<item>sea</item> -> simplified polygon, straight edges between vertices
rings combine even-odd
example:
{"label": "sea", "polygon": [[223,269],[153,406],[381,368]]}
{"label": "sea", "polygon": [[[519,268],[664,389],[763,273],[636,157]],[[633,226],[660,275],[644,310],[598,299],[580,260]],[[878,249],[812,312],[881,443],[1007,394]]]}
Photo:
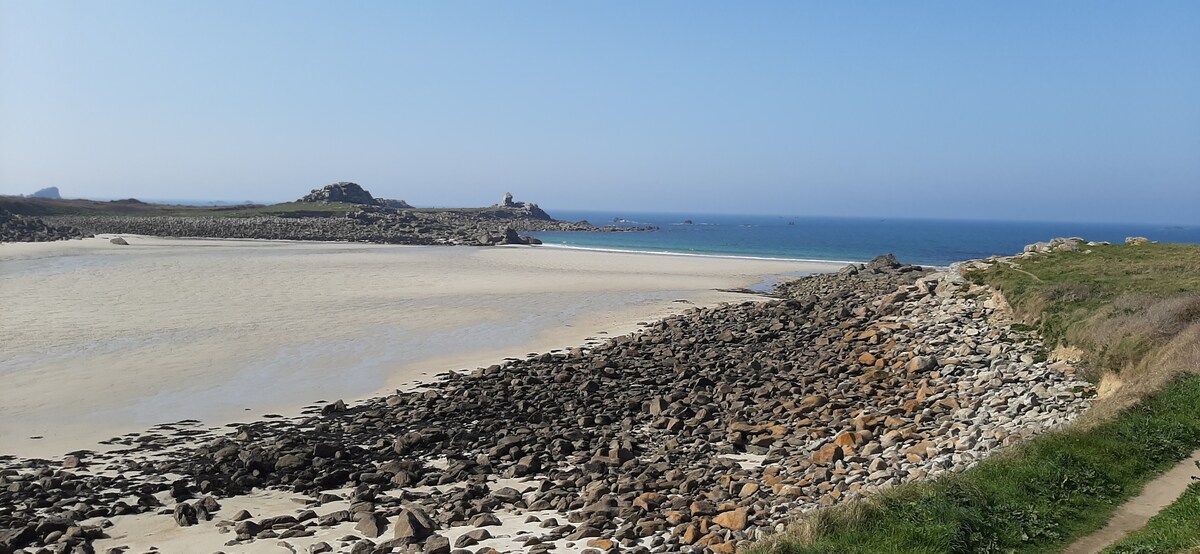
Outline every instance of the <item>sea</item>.
{"label": "sea", "polygon": [[613,225],[625,228],[655,226],[655,231],[603,232],[540,232],[532,234],[548,245],[567,248],[688,255],[849,262],[863,262],[890,252],[903,262],[922,265],[946,266],[957,261],[1018,253],[1028,244],[1057,237],[1080,237],[1090,241],[1124,242],[1125,238],[1138,236],[1161,242],[1200,243],[1200,225],[1165,225],[1106,223],[1023,222],[881,218],[792,217],[788,216],[644,213],[556,210],[547,210],[556,219],[572,221],[585,220],[597,226]]}

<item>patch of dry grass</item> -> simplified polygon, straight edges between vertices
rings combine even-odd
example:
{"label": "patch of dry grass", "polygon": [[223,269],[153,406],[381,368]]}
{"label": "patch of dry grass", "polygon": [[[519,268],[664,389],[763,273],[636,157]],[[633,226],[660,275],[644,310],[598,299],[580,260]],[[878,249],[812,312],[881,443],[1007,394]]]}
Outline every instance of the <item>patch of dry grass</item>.
{"label": "patch of dry grass", "polygon": [[1082,375],[1100,384],[1101,397],[1080,421],[1085,427],[1106,420],[1154,392],[1179,375],[1200,372],[1200,338],[1200,245],[1166,244],[1094,246],[1086,251],[1043,254],[1016,260],[1015,265],[1002,263],[969,275],[976,282],[998,288],[1013,307],[1016,318],[1037,328],[1051,346],[1068,346],[1082,351]]}
{"label": "patch of dry grass", "polygon": [[[1175,332],[1159,346],[1152,346],[1149,352],[1138,360],[1126,362],[1121,371],[1107,370],[1101,374],[1101,395],[1091,408],[1080,417],[1078,424],[1086,428],[1110,419],[1120,412],[1136,404],[1142,399],[1155,392],[1181,374],[1200,374],[1200,322],[1194,321]],[[1160,326],[1164,321],[1155,320]]]}
{"label": "patch of dry grass", "polygon": [[1053,253],[1018,259],[1014,264],[1000,263],[968,276],[976,283],[990,285],[1003,293],[1018,320],[1040,331],[1050,347],[1080,354],[1086,376],[1101,382],[1102,395],[1076,426],[1041,436],[992,457],[967,472],[923,483],[912,483],[831,508],[804,514],[783,534],[752,546],[750,553],[941,552],[1052,552],[1102,525],[1115,507],[1152,477],[1200,446],[1200,375],[1200,245],[1152,244],[1092,247],[1090,251]]}

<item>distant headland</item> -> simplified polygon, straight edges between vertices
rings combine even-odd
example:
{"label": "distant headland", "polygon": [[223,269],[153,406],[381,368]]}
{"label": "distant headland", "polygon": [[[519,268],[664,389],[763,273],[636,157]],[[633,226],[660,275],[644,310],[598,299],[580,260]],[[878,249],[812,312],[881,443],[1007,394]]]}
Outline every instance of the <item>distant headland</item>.
{"label": "distant headland", "polygon": [[133,198],[109,201],[62,199],[58,188],[50,187],[28,196],[0,196],[0,242],[36,242],[79,238],[96,234],[132,234],[169,237],[210,238],[234,238],[363,242],[414,245],[456,245],[541,244],[536,238],[521,234],[536,231],[627,231],[631,228],[603,227],[584,222],[557,221],[535,203],[517,201],[507,192],[499,203],[481,208],[417,208],[400,199],[377,198],[357,183],[339,182],[315,189],[295,201],[271,205],[257,204],[193,206],[147,203]]}

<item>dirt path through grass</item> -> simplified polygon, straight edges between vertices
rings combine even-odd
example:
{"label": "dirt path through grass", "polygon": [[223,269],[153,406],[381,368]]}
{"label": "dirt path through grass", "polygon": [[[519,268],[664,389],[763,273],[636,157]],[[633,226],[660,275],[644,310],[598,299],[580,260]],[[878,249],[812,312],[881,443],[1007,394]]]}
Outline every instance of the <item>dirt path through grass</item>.
{"label": "dirt path through grass", "polygon": [[1063,554],[1091,554],[1099,552],[1108,546],[1123,538],[1128,533],[1144,527],[1148,520],[1176,500],[1193,481],[1193,477],[1200,476],[1200,469],[1196,465],[1200,460],[1200,449],[1167,472],[1147,484],[1139,495],[1119,507],[1105,527],[1071,545]]}
{"label": "dirt path through grass", "polygon": [[1040,282],[1044,281],[1036,275],[1025,270],[1021,269],[1019,265],[1013,262],[1009,261],[1004,261],[1002,262],[1012,269],[1012,270],[1032,278],[1036,281]]}

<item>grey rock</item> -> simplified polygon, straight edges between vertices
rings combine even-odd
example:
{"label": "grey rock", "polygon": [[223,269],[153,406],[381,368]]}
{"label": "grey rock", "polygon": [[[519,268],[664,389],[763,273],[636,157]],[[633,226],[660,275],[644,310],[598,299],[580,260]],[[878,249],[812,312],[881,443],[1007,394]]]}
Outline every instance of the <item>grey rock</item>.
{"label": "grey rock", "polygon": [[386,520],[380,515],[374,512],[359,512],[356,516],[356,524],[355,529],[365,537],[370,538],[376,538],[380,536],[386,528]]}
{"label": "grey rock", "polygon": [[409,508],[401,511],[394,525],[394,536],[398,539],[405,539],[420,540],[430,536],[436,529],[427,515],[421,510],[414,508]]}
{"label": "grey rock", "polygon": [[198,523],[198,516],[195,507],[188,503],[184,502],[180,502],[175,507],[173,511],[173,516],[178,526],[183,527],[194,525]]}
{"label": "grey rock", "polygon": [[338,202],[355,204],[374,205],[378,203],[371,194],[356,183],[348,182],[338,182],[319,189],[314,189],[307,195],[299,199],[298,202],[305,203]]}

